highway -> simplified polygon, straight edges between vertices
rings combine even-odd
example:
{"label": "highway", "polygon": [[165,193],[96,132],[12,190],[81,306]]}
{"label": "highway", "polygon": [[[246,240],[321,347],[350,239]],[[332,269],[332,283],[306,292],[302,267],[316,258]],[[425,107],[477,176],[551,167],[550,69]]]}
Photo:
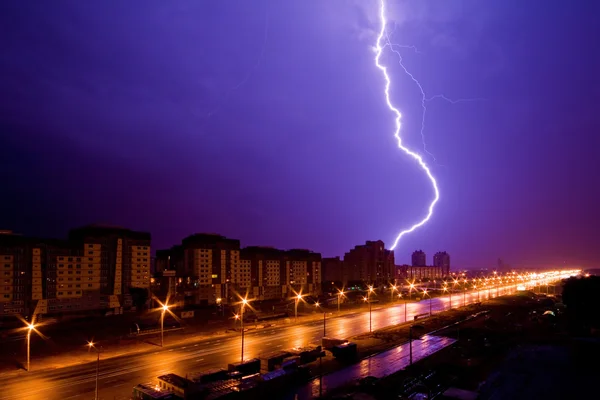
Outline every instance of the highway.
{"label": "highway", "polygon": [[[100,361],[99,378],[99,398],[106,400],[121,400],[130,398],[132,388],[137,384],[151,382],[159,375],[172,372],[184,376],[188,373],[201,371],[212,368],[225,367],[231,362],[239,362],[241,357],[241,334],[232,334],[228,336],[200,341],[164,349],[149,344],[147,352],[116,357]],[[22,371],[3,374],[0,378],[1,388],[0,399],[7,400],[20,399],[24,400],[93,399],[96,379],[96,355],[91,353],[88,362],[64,368],[28,372]],[[320,342],[323,335],[323,323],[321,318],[311,322],[286,325],[246,332],[244,359],[256,358],[261,354]],[[367,304],[360,312],[335,318],[335,313],[326,321],[326,334],[330,337],[344,338],[367,332],[369,328],[369,312]],[[372,309],[372,328],[375,330],[404,322],[404,303],[400,302],[396,305]],[[406,304],[407,320],[413,320],[415,315],[429,313],[430,307],[434,313],[450,308],[450,295]],[[485,290],[452,294],[452,307],[462,306],[464,299],[468,305],[488,297],[496,297],[496,289]],[[515,290],[515,286],[500,288],[499,295],[506,294]],[[165,340],[168,347],[168,335]]]}

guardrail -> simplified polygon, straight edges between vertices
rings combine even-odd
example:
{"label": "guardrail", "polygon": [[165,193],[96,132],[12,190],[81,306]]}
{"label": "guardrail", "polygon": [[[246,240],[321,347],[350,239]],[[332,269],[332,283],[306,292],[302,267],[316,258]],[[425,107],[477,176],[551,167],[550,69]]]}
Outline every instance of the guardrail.
{"label": "guardrail", "polygon": [[[161,332],[161,328],[154,328],[156,329],[141,330],[138,332],[132,332],[127,335],[127,337],[135,337],[154,334],[157,334]],[[173,328],[163,329],[163,332],[171,332],[181,330],[183,330],[183,327],[177,327]]]}

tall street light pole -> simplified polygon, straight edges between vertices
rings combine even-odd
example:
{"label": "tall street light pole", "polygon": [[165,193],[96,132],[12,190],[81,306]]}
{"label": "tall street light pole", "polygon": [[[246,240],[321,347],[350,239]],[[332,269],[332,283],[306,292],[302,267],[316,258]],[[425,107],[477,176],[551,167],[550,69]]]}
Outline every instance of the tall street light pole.
{"label": "tall street light pole", "polygon": [[95,389],[95,400],[99,400],[99,372],[100,356],[100,352],[93,342],[88,342],[89,349],[91,350],[92,348],[96,350],[97,354],[96,372]]}
{"label": "tall street light pole", "polygon": [[301,299],[302,299],[302,295],[300,294],[299,293],[296,297],[295,302],[295,322],[297,322],[297,314],[298,304]]}
{"label": "tall street light pole", "polygon": [[432,298],[430,294],[428,292],[426,288],[423,292],[423,295],[429,297],[429,315],[431,318],[432,314]]}
{"label": "tall street light pole", "polygon": [[[327,336],[326,335],[326,313],[324,309],[322,309],[323,313],[323,337]],[[320,303],[316,301],[315,306],[318,309],[320,307]]]}
{"label": "tall street light pole", "polygon": [[165,346],[164,345],[164,319],[165,313],[168,309],[170,307],[166,304],[165,303],[162,307],[160,322],[161,328],[161,347]]}
{"label": "tall street light pole", "polygon": [[391,287],[391,294],[390,292],[391,297],[391,301],[393,304],[394,292],[396,291],[397,287],[394,285],[392,286]]}
{"label": "tall street light pole", "polygon": [[370,300],[370,296],[373,291],[374,293],[374,290],[372,286],[369,287],[369,288],[367,300],[369,304],[369,320],[370,332],[372,332],[372,308]]}
{"label": "tall street light pole", "polygon": [[338,305],[337,303],[338,309],[338,313],[340,313],[340,308],[341,296],[345,295],[344,294],[344,292],[338,290]]}
{"label": "tall street light pole", "polygon": [[27,332],[27,370],[29,373],[30,369],[30,348],[31,334],[34,329],[35,329],[35,325],[33,323],[29,323],[27,327],[28,331]]}
{"label": "tall street light pole", "polygon": [[241,328],[241,363],[245,362],[244,361],[244,317],[243,319],[244,313],[244,309],[247,304],[248,304],[248,300],[245,298],[243,298],[242,301],[240,314]]}

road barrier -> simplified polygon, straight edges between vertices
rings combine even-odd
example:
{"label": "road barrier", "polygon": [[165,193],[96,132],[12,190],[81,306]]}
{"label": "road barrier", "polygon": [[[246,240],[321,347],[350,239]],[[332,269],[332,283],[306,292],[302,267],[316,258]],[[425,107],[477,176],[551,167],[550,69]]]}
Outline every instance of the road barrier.
{"label": "road barrier", "polygon": [[[138,332],[131,332],[131,333],[126,336],[128,337],[135,337],[154,334],[158,334],[162,331],[161,330],[160,328],[154,328],[156,329],[141,330]],[[164,329],[163,332],[169,332],[181,330],[184,328],[182,327],[176,327],[174,328]]]}

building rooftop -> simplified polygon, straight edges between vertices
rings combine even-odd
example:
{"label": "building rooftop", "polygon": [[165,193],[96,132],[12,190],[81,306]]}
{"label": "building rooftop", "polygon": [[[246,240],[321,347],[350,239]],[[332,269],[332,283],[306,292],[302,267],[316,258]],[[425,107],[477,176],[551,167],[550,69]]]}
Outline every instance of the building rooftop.
{"label": "building rooftop", "polygon": [[185,388],[193,384],[193,382],[186,378],[185,378],[173,373],[169,373],[169,374],[159,376],[158,379],[162,381],[172,385],[179,388]]}
{"label": "building rooftop", "polygon": [[174,393],[172,391],[166,390],[161,389],[159,386],[152,383],[148,383],[146,384],[139,384],[133,388],[135,390],[145,394],[153,398],[158,399],[165,399],[173,397]]}

